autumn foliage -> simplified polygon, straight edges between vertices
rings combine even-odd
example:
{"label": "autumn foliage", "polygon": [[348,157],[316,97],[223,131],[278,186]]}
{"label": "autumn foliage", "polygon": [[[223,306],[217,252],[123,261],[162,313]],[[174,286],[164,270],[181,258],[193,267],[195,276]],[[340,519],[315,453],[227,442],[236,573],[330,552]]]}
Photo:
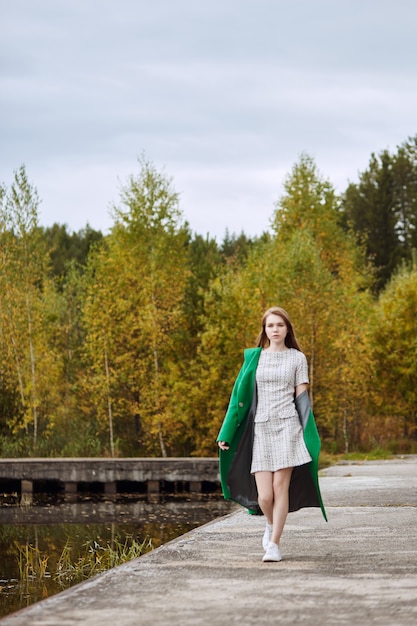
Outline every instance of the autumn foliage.
{"label": "autumn foliage", "polygon": [[[396,452],[416,451],[417,309],[417,269],[413,251],[412,198],[409,190],[407,249],[398,250],[397,262],[376,265],[375,245],[367,240],[372,229],[371,197],[364,201],[362,188],[369,177],[363,175],[357,190],[351,185],[345,197],[339,197],[308,155],[302,155],[288,176],[272,216],[271,229],[258,239],[226,234],[223,244],[191,232],[183,217],[172,181],[143,158],[137,175],[130,176],[113,211],[114,225],[107,236],[93,236],[83,261],[74,254],[55,272],[57,251],[38,223],[38,196],[21,167],[10,189],[0,188],[0,455],[5,456],[208,456],[216,454],[215,439],[227,405],[233,382],[241,364],[243,349],[254,345],[263,311],[274,304],[283,306],[290,314],[310,369],[310,397],[324,446],[335,453],[384,447]],[[360,213],[355,197],[367,206],[367,230],[358,228]],[[411,174],[398,155],[397,177]],[[370,167],[378,169],[378,160],[374,157]]]}

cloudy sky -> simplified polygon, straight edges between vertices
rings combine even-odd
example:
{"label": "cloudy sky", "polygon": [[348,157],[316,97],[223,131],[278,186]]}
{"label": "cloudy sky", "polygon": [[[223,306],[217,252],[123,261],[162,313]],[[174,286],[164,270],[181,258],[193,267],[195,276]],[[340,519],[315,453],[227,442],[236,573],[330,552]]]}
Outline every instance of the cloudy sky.
{"label": "cloudy sky", "polygon": [[88,224],[105,232],[111,225],[110,205],[118,202],[120,188],[131,174],[138,173],[138,157],[143,154],[172,179],[185,218],[194,232],[222,239],[226,231],[254,236],[266,230],[285,178],[303,151],[313,156],[322,174],[341,192],[367,166],[371,153],[394,148],[417,132],[417,1],[405,0],[0,0],[1,37],[0,50],[0,181],[9,186],[14,172],[23,163],[41,198],[40,223],[46,226],[59,221],[75,231]]}

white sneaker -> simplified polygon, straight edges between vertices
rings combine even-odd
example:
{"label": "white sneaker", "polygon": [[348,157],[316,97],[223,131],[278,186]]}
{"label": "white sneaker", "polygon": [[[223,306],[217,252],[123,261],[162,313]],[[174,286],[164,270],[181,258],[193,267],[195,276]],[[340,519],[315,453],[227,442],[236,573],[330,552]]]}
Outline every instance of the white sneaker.
{"label": "white sneaker", "polygon": [[263,562],[277,562],[282,560],[282,558],[278,545],[274,543],[270,542],[269,541],[265,554],[262,559]]}
{"label": "white sneaker", "polygon": [[272,525],[267,522],[266,525],[265,530],[262,541],[262,546],[264,550],[267,550],[269,542],[270,542],[272,533]]}

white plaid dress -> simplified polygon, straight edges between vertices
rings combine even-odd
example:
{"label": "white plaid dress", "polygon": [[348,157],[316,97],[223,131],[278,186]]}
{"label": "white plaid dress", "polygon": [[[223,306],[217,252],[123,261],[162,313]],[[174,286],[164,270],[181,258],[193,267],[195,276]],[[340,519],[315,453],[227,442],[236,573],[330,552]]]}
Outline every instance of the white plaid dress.
{"label": "white plaid dress", "polygon": [[288,349],[281,352],[270,352],[263,350],[260,356],[256,373],[257,397],[257,408],[255,416],[253,453],[251,469],[251,473],[262,471],[276,471],[280,469],[302,465],[311,461],[311,457],[304,442],[302,427],[295,407],[294,398],[295,387],[300,384],[309,382],[308,377],[308,367],[305,355],[296,349]]}

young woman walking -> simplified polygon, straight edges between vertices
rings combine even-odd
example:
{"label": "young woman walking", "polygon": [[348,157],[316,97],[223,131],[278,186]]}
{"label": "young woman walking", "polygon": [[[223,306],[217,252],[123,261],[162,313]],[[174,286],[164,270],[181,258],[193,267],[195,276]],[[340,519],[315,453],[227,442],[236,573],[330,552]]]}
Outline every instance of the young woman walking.
{"label": "young woman walking", "polygon": [[252,512],[262,511],[266,518],[266,525],[262,543],[265,553],[262,561],[280,561],[282,557],[279,544],[288,512],[307,506],[319,506],[326,517],[319,490],[317,474],[320,442],[307,395],[308,369],[306,357],[301,351],[288,314],[280,307],[272,307],[265,312],[262,319],[262,328],[257,341],[257,347],[245,350],[244,362],[234,385],[228,409],[217,440],[220,451],[220,473],[224,496],[246,506]]}

